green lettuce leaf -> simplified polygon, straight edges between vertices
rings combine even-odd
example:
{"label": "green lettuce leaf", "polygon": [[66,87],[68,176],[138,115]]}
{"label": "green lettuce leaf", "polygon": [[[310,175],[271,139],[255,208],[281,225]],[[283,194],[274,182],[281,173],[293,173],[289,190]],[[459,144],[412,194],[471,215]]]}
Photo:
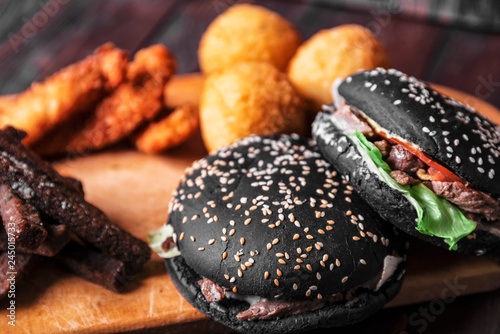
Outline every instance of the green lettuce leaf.
{"label": "green lettuce leaf", "polygon": [[150,248],[155,252],[162,258],[171,258],[181,255],[179,250],[176,246],[168,251],[166,251],[161,247],[162,243],[170,237],[173,237],[174,231],[172,225],[166,224],[157,230],[147,233],[147,240]]}
{"label": "green lettuce leaf", "polygon": [[476,226],[475,222],[465,217],[463,213],[454,205],[445,199],[438,196],[423,184],[402,186],[390,176],[391,168],[382,160],[382,154],[374,144],[367,140],[363,134],[357,132],[354,134],[348,134],[349,138],[355,143],[360,153],[368,164],[369,168],[379,176],[390,187],[402,193],[416,209],[418,219],[418,223],[416,228],[420,233],[443,238],[451,250],[456,250],[458,241],[475,230]]}

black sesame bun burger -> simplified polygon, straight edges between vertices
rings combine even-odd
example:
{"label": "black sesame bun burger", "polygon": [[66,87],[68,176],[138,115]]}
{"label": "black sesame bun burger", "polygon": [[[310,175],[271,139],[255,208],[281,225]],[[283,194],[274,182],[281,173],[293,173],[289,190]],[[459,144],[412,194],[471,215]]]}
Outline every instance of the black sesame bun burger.
{"label": "black sesame bun burger", "polygon": [[359,196],[352,192],[352,188],[323,158],[312,142],[293,136],[249,137],[215,152],[192,165],[183,176],[170,204],[170,213],[167,225],[150,236],[150,246],[166,259],[166,266],[177,288],[192,305],[217,321],[238,331],[260,333],[278,333],[299,332],[315,328],[347,325],[362,320],[380,309],[399,290],[406,260],[404,238],[398,235],[394,227],[384,222]]}
{"label": "black sesame bun burger", "polygon": [[483,117],[470,107],[437,92],[426,84],[396,70],[377,69],[356,74],[347,78],[339,84],[334,85],[335,106],[327,107],[317,117],[313,125],[313,137],[327,159],[340,171],[349,175],[351,184],[366,201],[384,218],[406,232],[437,245],[471,254],[496,257],[500,255],[500,128]]}

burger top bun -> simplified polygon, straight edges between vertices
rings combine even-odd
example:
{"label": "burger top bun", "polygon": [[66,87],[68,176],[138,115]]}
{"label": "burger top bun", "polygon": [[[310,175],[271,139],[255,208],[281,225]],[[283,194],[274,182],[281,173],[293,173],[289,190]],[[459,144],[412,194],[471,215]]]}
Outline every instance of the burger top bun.
{"label": "burger top bun", "polygon": [[[170,204],[169,223],[176,233],[177,245],[184,260],[197,273],[238,294],[277,299],[321,299],[365,284],[368,289],[375,290],[381,275],[395,281],[401,277],[398,273],[404,263],[404,240],[391,225],[386,223],[354,192],[352,187],[324,160],[312,142],[293,136],[282,135],[271,137],[252,136],[214,152],[202,160],[195,162],[182,178]],[[386,267],[388,261],[395,265]]]}
{"label": "burger top bun", "polygon": [[351,106],[362,112],[371,122],[391,136],[395,136],[413,144],[435,161],[448,169],[478,189],[487,193],[496,198],[500,198],[500,173],[498,169],[500,162],[500,127],[479,114],[472,108],[450,97],[443,95],[421,81],[393,69],[386,70],[379,68],[375,70],[362,72],[347,78],[338,87],[339,94]]}
{"label": "burger top bun", "polygon": [[292,24],[278,14],[262,7],[247,4],[233,5],[213,21],[202,36],[198,52],[200,66],[203,73],[207,74],[222,70],[237,62],[244,61],[263,61],[271,64],[280,70],[284,71],[290,59],[301,42],[301,37],[295,29]]}

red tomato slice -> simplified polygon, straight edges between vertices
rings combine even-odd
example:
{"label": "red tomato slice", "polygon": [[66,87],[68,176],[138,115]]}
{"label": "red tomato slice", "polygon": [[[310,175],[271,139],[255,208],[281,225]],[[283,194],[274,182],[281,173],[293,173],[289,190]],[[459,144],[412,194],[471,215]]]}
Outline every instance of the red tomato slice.
{"label": "red tomato slice", "polygon": [[446,168],[435,162],[431,158],[421,151],[414,148],[408,144],[399,140],[396,138],[388,138],[386,134],[382,132],[377,133],[388,141],[394,143],[398,144],[402,146],[411,153],[415,155],[431,168],[429,168],[428,172],[432,177],[432,181],[446,181],[451,182],[458,181],[456,182],[466,183],[462,179]]}

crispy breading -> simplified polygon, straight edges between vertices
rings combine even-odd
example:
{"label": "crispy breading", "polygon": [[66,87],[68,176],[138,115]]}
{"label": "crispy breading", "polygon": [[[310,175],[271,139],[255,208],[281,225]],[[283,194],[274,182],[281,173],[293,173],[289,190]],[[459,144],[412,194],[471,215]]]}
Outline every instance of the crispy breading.
{"label": "crispy breading", "polygon": [[201,39],[198,51],[198,57],[201,69],[204,74],[211,74],[225,69],[236,63],[243,61],[262,61],[273,65],[281,71],[285,70],[289,61],[302,41],[300,35],[290,22],[278,14],[263,7],[249,4],[237,4],[230,7],[210,24]]}
{"label": "crispy breading", "polygon": [[138,133],[133,140],[136,147],[139,151],[151,154],[157,153],[179,145],[189,138],[195,131],[198,126],[198,109],[190,105],[184,105],[177,108],[165,117],[148,125],[147,128]]}
{"label": "crispy breading", "polygon": [[77,114],[90,108],[105,94],[107,90],[115,88],[124,78],[128,56],[125,51],[115,48],[112,44],[108,43],[99,48],[91,55],[79,62],[64,68],[40,83],[33,83],[31,87],[14,98],[5,98],[0,101],[0,128],[11,125],[24,130],[28,135],[23,142],[28,146],[34,143],[50,130]]}
{"label": "crispy breading", "polygon": [[98,104],[96,110],[85,123],[83,129],[76,133],[65,147],[67,151],[79,152],[91,149],[99,149],[118,141],[128,135],[146,120],[151,120],[162,108],[163,89],[165,84],[175,72],[177,64],[175,58],[164,45],[154,45],[137,52],[133,62],[127,67],[127,82],[122,84],[108,97]]}
{"label": "crispy breading", "polygon": [[388,56],[383,46],[369,30],[359,25],[350,24],[340,26],[330,29],[319,31],[299,47],[297,51],[290,61],[288,69],[288,77],[300,94],[313,102],[315,111],[320,110],[320,105],[332,103],[331,87],[336,79],[342,79],[362,69],[368,70],[378,67],[389,67]]}
{"label": "crispy breading", "polygon": [[213,150],[253,134],[258,135],[263,135],[279,133],[294,133],[304,134],[306,127],[304,102],[284,74],[268,63],[260,62],[240,62],[222,71],[208,76],[203,87],[200,103],[200,127],[204,143],[208,151]]}

